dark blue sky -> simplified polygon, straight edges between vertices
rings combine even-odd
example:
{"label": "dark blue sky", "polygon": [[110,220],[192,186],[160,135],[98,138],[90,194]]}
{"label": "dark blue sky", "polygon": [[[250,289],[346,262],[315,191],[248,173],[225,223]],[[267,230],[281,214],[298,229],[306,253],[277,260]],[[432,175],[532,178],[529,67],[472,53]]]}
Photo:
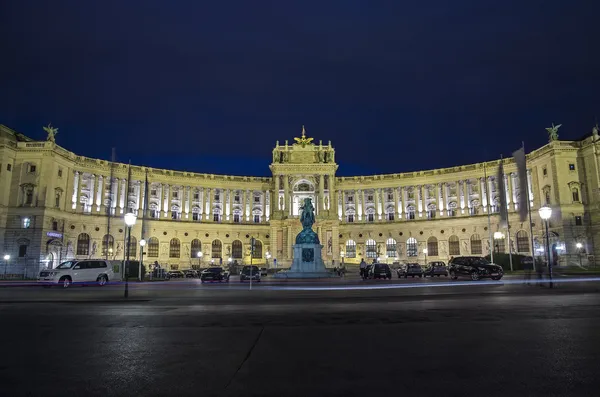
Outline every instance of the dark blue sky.
{"label": "dark blue sky", "polygon": [[530,149],[546,143],[545,126],[562,122],[561,139],[576,139],[589,132],[600,114],[600,2],[589,0],[539,0],[321,1],[104,1],[39,1],[23,0],[0,2],[0,123],[40,140],[46,138],[41,126],[51,122],[60,129],[56,141],[71,151],[91,157],[109,158],[111,147],[116,147],[118,160],[168,168],[243,175],[267,175],[274,141],[293,140],[305,123],[308,136],[335,145],[340,175],[402,172],[475,162],[510,154],[523,140]]}

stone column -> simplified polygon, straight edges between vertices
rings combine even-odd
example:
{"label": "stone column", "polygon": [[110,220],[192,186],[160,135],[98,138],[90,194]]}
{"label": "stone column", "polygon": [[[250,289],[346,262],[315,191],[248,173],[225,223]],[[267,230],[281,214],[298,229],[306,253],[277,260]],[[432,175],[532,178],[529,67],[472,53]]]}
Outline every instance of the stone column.
{"label": "stone column", "polygon": [[394,204],[394,217],[400,219],[401,217],[401,213],[399,201],[399,191],[398,193],[399,188],[395,187],[393,188],[392,188]]}
{"label": "stone column", "polygon": [[375,219],[380,220],[382,219],[382,209],[381,211],[382,203],[381,190],[380,188],[376,188],[375,190],[374,188],[375,202],[375,208],[376,214]]}
{"label": "stone column", "polygon": [[532,186],[532,179],[531,170],[528,169],[527,172],[527,176],[528,194],[529,199],[530,201],[530,205],[532,209],[533,207],[533,202],[534,198]]}
{"label": "stone column", "polygon": [[119,204],[120,209],[120,213],[123,214],[125,213],[125,209],[127,204],[129,193],[127,187],[127,180],[128,179],[125,178],[121,179],[121,187],[119,199],[120,201],[120,206]]}
{"label": "stone column", "polygon": [[471,209],[472,205],[470,195],[470,181],[468,180],[464,180],[464,192],[466,204],[468,209],[469,215],[471,214]]}
{"label": "stone column", "polygon": [[74,193],[73,200],[73,208],[76,212],[80,209],[80,205],[81,189],[83,173],[81,173],[77,171],[75,171]]}
{"label": "stone column", "polygon": [[264,191],[264,199],[265,203],[263,209],[264,221],[269,222],[270,218],[271,210],[270,195],[271,195],[269,190]]}
{"label": "stone column", "polygon": [[99,174],[98,179],[97,193],[96,200],[96,207],[97,205],[96,211],[98,212],[102,211],[103,212],[105,206],[103,200],[104,200],[103,189],[103,176]]}
{"label": "stone column", "polygon": [[355,217],[355,221],[360,221],[362,218],[362,211],[360,197],[362,197],[361,191],[359,190],[355,190],[354,193],[354,199]]}
{"label": "stone column", "polygon": [[[359,220],[366,219],[366,207],[365,192],[363,189],[361,192],[361,219]],[[362,215],[365,215],[364,219],[363,217],[362,219]]]}
{"label": "stone column", "polygon": [[268,192],[263,192],[262,195],[261,199],[262,203],[262,208],[261,223],[263,223],[265,222],[267,218],[266,213],[266,197]]}
{"label": "stone column", "polygon": [[419,217],[422,217],[423,213],[422,193],[421,186],[422,185],[417,185],[419,186],[415,186],[416,194],[417,206]]}
{"label": "stone column", "polygon": [[198,199],[199,203],[198,207],[198,220],[202,222],[204,211],[205,206],[204,199],[204,192],[202,187],[198,187]]}
{"label": "stone column", "polygon": [[318,208],[320,213],[321,211],[325,209],[325,205],[324,201],[325,201],[324,187],[324,183],[325,179],[323,174],[319,175],[319,197],[318,201],[319,203]]}
{"label": "stone column", "polygon": [[185,214],[185,219],[189,219],[190,204],[191,198],[191,187],[189,186],[185,186],[185,202],[184,206]]}
{"label": "stone column", "polygon": [[506,203],[506,209],[508,213],[511,209],[511,201],[512,203],[511,196],[512,187],[511,185],[511,181],[508,174],[503,174],[505,187]]}
{"label": "stone column", "polygon": [[444,192],[445,188],[445,183],[438,183],[437,188],[438,199],[439,207],[438,205],[440,217],[444,215],[445,201],[445,196]]}
{"label": "stone column", "polygon": [[488,206],[487,199],[487,190],[485,182],[485,178],[481,177],[480,180],[480,201],[483,211],[483,212],[487,212],[487,204]]}
{"label": "stone column", "polygon": [[230,220],[231,206],[231,190],[229,189],[225,189],[223,193],[224,195],[225,218],[225,221],[229,222]]}
{"label": "stone column", "polygon": [[333,209],[334,213],[337,214],[338,212],[338,206],[333,203],[337,203],[334,196],[335,192],[335,179],[334,175],[329,175],[328,177],[328,181],[329,203],[329,210]]}
{"label": "stone column", "polygon": [[240,192],[242,204],[241,209],[241,222],[244,222],[247,218],[247,205],[246,207],[247,196],[246,191],[242,190]]}
{"label": "stone column", "polygon": [[[403,201],[401,210],[406,208],[408,202],[407,198],[408,192],[406,188],[402,187],[401,186],[401,191],[402,201]],[[408,217],[408,213],[407,211],[407,215]]]}
{"label": "stone column", "polygon": [[169,214],[171,210],[170,205],[170,188],[169,184],[163,184],[164,204],[163,212],[164,217],[168,219],[170,214]]}
{"label": "stone column", "polygon": [[210,221],[210,216],[212,208],[212,195],[211,188],[206,188],[205,191],[205,195],[206,199],[205,204],[206,205],[205,210],[206,208],[205,220]]}
{"label": "stone column", "polygon": [[[512,193],[513,205],[514,209],[517,210],[518,200],[517,195],[517,191],[516,186],[519,186],[517,174],[513,172],[514,173],[510,173],[511,183],[511,189]],[[522,194],[524,192],[518,192]]]}
{"label": "stone column", "polygon": [[464,207],[465,209],[465,202],[464,187],[464,183],[461,179],[457,184],[458,188],[458,193],[461,211],[461,215],[465,213]]}
{"label": "stone column", "polygon": [[281,209],[285,210],[285,214],[289,216],[292,212],[290,208],[289,182],[289,178],[288,175],[283,175],[284,181],[284,207]]}
{"label": "stone column", "polygon": [[160,218],[161,216],[162,207],[163,199],[163,186],[162,184],[158,184],[157,189],[157,197],[158,199],[156,205],[157,203],[157,218]]}
{"label": "stone column", "polygon": [[90,181],[88,197],[86,205],[85,213],[89,211],[91,214],[93,211],[94,202],[95,198],[95,175],[91,173],[90,177]]}
{"label": "stone column", "polygon": [[346,205],[345,201],[344,192],[343,190],[339,190],[338,193],[338,213],[341,215],[340,220],[345,222],[347,220],[346,215]]}
{"label": "stone column", "polygon": [[445,183],[444,190],[444,191],[446,198],[445,197],[446,203],[445,202],[448,212],[449,215],[449,210],[450,210],[449,206],[450,198],[450,194],[449,190],[450,188],[448,183]]}
{"label": "stone column", "polygon": [[117,215],[117,211],[119,194],[119,179],[117,178],[113,178],[111,182],[112,183],[111,188],[112,195],[111,198],[111,212],[113,215]]}
{"label": "stone column", "polygon": [[274,198],[276,202],[274,206],[273,207],[274,209],[281,210],[280,201],[279,196],[280,198],[280,176],[278,175],[274,175],[275,184],[274,193]]}
{"label": "stone column", "polygon": [[147,215],[147,209],[145,203],[145,197],[146,193],[145,184],[143,181],[139,181],[139,189],[138,210],[138,217],[146,217]]}
{"label": "stone column", "polygon": [[489,201],[489,205],[492,206],[496,203],[494,203],[494,199],[492,196],[493,188],[492,190],[493,184],[492,177],[490,176],[488,176],[488,183]]}
{"label": "stone column", "polygon": [[246,205],[245,203],[246,209],[246,221],[248,222],[251,220],[252,216],[252,207],[253,191],[247,190],[246,193]]}

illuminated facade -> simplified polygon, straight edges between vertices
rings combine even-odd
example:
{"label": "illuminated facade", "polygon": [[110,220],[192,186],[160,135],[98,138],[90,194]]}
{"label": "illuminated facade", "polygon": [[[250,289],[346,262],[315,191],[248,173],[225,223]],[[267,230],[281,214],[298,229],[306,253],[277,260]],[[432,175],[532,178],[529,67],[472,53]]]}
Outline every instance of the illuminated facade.
{"label": "illuminated facade", "polygon": [[[389,262],[424,261],[423,249],[427,247],[429,260],[444,260],[457,255],[486,255],[491,251],[527,253],[532,249],[528,222],[520,223],[517,211],[520,193],[513,159],[505,160],[505,180],[510,221],[510,248],[506,240],[497,240],[490,246],[490,232],[508,232],[499,228],[496,176],[499,161],[424,171],[372,176],[336,177],[335,151],[330,142],[325,145],[303,136],[292,143],[276,144],[270,168],[272,177],[246,177],[168,170],[131,166],[131,181],[127,181],[128,165],[79,156],[57,145],[53,140],[35,141],[0,124],[0,253],[10,255],[9,273],[44,265],[55,266],[61,261],[73,258],[123,259],[125,242],[123,215],[130,211],[139,216],[132,235],[132,256],[138,258],[140,238],[146,239],[144,263],[158,262],[171,268],[185,269],[194,266],[208,266],[211,261],[226,264],[230,258],[244,264],[250,261],[250,237],[258,241],[253,262],[283,268],[291,264],[293,239],[302,228],[298,220],[298,207],[303,198],[310,197],[315,205],[317,219],[315,228],[324,247],[322,256],[328,266],[338,265],[343,258],[346,264],[377,258]],[[580,255],[585,266],[600,246],[600,236],[597,229],[600,178],[594,134],[580,141],[554,141],[527,155],[528,181],[536,250],[541,250],[543,228],[538,212],[540,205],[548,203],[553,210],[550,226],[551,244],[556,244],[560,265],[578,264]],[[490,231],[488,225],[487,211],[492,211]]]}

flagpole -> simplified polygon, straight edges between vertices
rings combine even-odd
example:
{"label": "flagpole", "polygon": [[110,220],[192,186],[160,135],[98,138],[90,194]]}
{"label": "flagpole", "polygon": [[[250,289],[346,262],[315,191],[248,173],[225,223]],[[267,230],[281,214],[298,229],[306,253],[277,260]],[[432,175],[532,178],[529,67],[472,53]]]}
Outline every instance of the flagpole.
{"label": "flagpole", "polygon": [[489,190],[487,182],[486,163],[484,163],[484,187],[486,192],[487,210],[488,230],[489,234],[490,254],[490,260],[493,264],[494,262],[494,249],[492,236],[491,221],[490,211],[491,211],[490,201],[489,194]]}
{"label": "flagpole", "polygon": [[[531,212],[532,214],[531,207],[531,198],[529,190],[529,183],[527,183],[527,197],[529,224],[530,239],[532,259],[535,259],[534,244],[533,225]],[[522,146],[523,152],[525,155],[525,150],[524,141],[522,141]]]}
{"label": "flagpole", "polygon": [[[504,191],[500,193],[504,194],[504,198],[506,205],[505,212],[506,210],[506,219],[507,239],[509,255],[509,263],[511,271],[511,273],[514,269],[513,268],[511,241],[510,229],[509,214],[508,200],[506,198],[507,191],[507,187],[508,186],[504,185]],[[503,173],[502,176],[503,179],[505,177],[503,163],[503,157],[501,154],[501,161]],[[503,182],[504,184],[504,179]]]}

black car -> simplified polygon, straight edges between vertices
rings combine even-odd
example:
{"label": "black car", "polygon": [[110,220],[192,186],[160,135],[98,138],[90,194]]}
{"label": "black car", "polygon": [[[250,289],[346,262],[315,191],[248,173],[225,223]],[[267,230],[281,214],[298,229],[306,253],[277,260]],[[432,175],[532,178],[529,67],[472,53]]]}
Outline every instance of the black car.
{"label": "black car", "polygon": [[437,261],[433,262],[430,262],[424,271],[423,274],[424,277],[430,276],[431,277],[437,276],[438,277],[443,276],[447,277],[449,273],[448,274],[448,269],[445,263],[441,261]]}
{"label": "black car", "polygon": [[167,279],[176,278],[184,278],[185,276],[183,272],[178,270],[172,270],[167,272],[166,277]]}
{"label": "black car", "polygon": [[184,271],[185,278],[196,278],[198,277],[198,273],[197,270],[191,269],[189,269]]}
{"label": "black car", "polygon": [[248,266],[243,266],[242,270],[240,272],[240,282],[246,281],[247,280],[251,280],[259,282],[261,281],[261,272],[258,266],[252,266],[246,265]]}
{"label": "black car", "polygon": [[472,280],[476,281],[485,278],[490,278],[493,280],[500,280],[503,276],[503,269],[501,266],[491,263],[487,259],[480,257],[463,256],[461,257],[457,257],[451,260],[448,270],[451,278],[455,280],[459,277],[468,277]]}
{"label": "black car", "polygon": [[423,270],[421,266],[417,263],[409,263],[405,265],[405,266],[398,269],[397,272],[399,278],[402,277],[407,278],[408,276],[412,276],[413,278],[417,276],[421,278],[423,277]]}
{"label": "black car", "polygon": [[386,278],[391,280],[392,276],[392,273],[390,268],[389,265],[381,263],[374,263],[369,269],[368,273],[368,277],[372,279],[386,279]]}
{"label": "black car", "polygon": [[222,281],[229,282],[230,277],[230,273],[221,267],[210,267],[210,268],[203,270],[200,275],[200,279],[202,283],[209,281],[216,281],[220,282]]}

